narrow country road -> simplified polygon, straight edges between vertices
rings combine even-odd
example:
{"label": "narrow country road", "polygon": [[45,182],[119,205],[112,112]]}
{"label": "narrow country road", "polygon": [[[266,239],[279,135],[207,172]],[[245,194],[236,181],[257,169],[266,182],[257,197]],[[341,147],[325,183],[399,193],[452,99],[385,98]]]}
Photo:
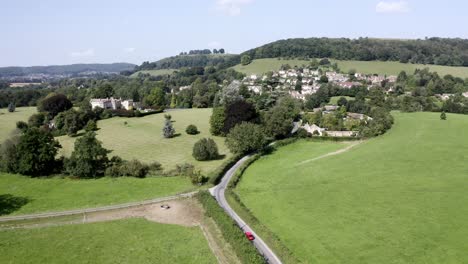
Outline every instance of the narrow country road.
{"label": "narrow country road", "polygon": [[282,262],[261,238],[259,235],[254,232],[255,231],[243,221],[230,206],[226,200],[225,195],[225,191],[227,187],[229,182],[236,171],[236,170],[250,158],[249,154],[238,161],[238,162],[227,171],[222,180],[218,185],[210,189],[210,193],[214,196],[219,204],[238,225],[245,232],[249,231],[255,236],[255,240],[253,240],[253,243],[257,249],[266,259],[268,263],[277,264],[282,264]]}

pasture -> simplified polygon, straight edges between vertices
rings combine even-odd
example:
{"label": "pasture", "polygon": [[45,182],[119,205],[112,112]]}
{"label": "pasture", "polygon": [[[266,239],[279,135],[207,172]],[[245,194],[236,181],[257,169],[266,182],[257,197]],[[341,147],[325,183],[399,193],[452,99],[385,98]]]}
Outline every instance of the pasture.
{"label": "pasture", "polygon": [[128,219],[123,220],[99,223],[70,225],[30,229],[0,230],[0,263],[142,263],[204,263],[217,263],[216,259],[209,247],[200,227],[187,227],[155,223],[142,219]]}
{"label": "pasture", "polygon": [[[187,109],[183,110],[170,111],[169,113],[172,117],[173,125],[176,131],[180,135],[170,139],[163,138],[162,131],[164,124],[164,113],[152,115],[140,118],[121,118],[117,117],[105,120],[98,121],[98,125],[97,138],[102,141],[105,148],[112,150],[110,156],[117,155],[127,160],[136,159],[145,162],[151,162],[156,161],[162,164],[164,169],[167,170],[175,168],[176,164],[189,163],[193,164],[196,168],[206,173],[213,170],[223,163],[223,158],[212,161],[196,161],[192,156],[192,149],[195,142],[204,137],[210,137],[214,139],[218,146],[220,155],[230,156],[230,154],[227,148],[224,144],[224,138],[211,136],[209,129],[209,119],[211,115],[211,109]],[[65,136],[56,138],[60,141],[62,147],[61,154],[69,156],[73,150],[76,138]],[[190,124],[195,124],[200,132],[198,135],[190,135],[186,134],[185,129]]]}
{"label": "pasture", "polygon": [[[60,177],[42,179],[36,178],[30,178],[25,176],[0,173],[0,203],[4,208],[0,209],[5,210],[12,215],[28,214],[32,213],[78,209],[133,202],[172,195],[179,193],[196,190],[188,178],[178,177],[152,177],[141,179],[128,177],[116,178],[105,178],[89,180],[76,180],[68,178],[58,178]],[[13,199],[4,200],[5,195],[10,195]]]}
{"label": "pasture", "polygon": [[468,263],[468,244],[466,240],[468,233],[468,195],[466,191],[468,150],[468,139],[463,131],[468,125],[468,116],[449,114],[446,121],[440,120],[438,113],[394,113],[395,121],[394,127],[383,136],[366,141],[344,153],[319,159],[314,159],[328,152],[332,152],[341,147],[339,143],[300,141],[281,148],[272,154],[263,157],[249,167],[235,190],[243,202],[262,223],[275,233],[296,258],[305,263]]}
{"label": "pasture", "polygon": [[16,128],[16,122],[23,121],[27,122],[28,118],[35,113],[36,113],[37,109],[36,107],[17,107],[14,113],[9,113],[7,108],[0,109],[0,144],[5,140],[9,138],[11,134]]}
{"label": "pasture", "polygon": [[136,77],[140,74],[138,73],[149,74],[152,76],[170,75],[171,74],[175,71],[177,71],[174,69],[162,69],[158,70],[144,70],[133,73],[130,77]]}
{"label": "pasture", "polygon": [[[468,67],[457,67],[433,65],[413,64],[388,61],[387,62],[379,61],[344,61],[331,59],[330,61],[338,63],[339,68],[344,72],[347,72],[352,69],[356,70],[358,72],[367,74],[398,75],[403,70],[412,75],[416,69],[428,68],[432,71],[436,71],[442,76],[449,74],[457,77],[468,78]],[[272,59],[261,59],[253,60],[251,64],[245,66],[239,65],[234,66],[233,69],[246,74],[262,74],[271,71],[276,71],[280,69],[281,65],[288,64],[293,67],[296,66],[308,65],[311,61],[301,60],[296,60],[271,58]]]}

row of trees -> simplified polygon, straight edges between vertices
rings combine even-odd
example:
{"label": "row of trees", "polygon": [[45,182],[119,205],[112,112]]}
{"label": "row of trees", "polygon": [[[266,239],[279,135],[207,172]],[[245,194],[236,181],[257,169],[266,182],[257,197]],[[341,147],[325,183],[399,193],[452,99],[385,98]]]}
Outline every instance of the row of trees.
{"label": "row of trees", "polygon": [[197,55],[202,54],[206,55],[213,54],[225,54],[225,49],[223,48],[218,49],[214,49],[211,51],[210,49],[196,50],[191,50],[188,52],[182,52],[178,55]]}
{"label": "row of trees", "polygon": [[468,40],[460,39],[432,38],[413,40],[392,40],[361,38],[357,39],[351,39],[341,38],[337,39],[327,38],[309,38],[307,39],[290,39],[277,41],[248,51],[240,55],[249,55],[252,59],[284,57],[313,58],[331,58],[343,60],[353,60],[370,61],[374,60],[387,61],[399,61],[405,63],[414,63],[459,66],[468,66]]}
{"label": "row of trees", "polygon": [[[200,67],[215,66],[224,69],[235,65],[240,62],[240,57],[236,55],[212,56],[208,54],[196,54],[191,56],[187,56],[185,55],[174,56],[170,57],[151,63],[147,61],[142,63],[142,65],[136,67],[134,71],[146,70],[159,69],[179,69],[185,67]],[[220,53],[218,50],[218,53],[222,54],[224,53]]]}

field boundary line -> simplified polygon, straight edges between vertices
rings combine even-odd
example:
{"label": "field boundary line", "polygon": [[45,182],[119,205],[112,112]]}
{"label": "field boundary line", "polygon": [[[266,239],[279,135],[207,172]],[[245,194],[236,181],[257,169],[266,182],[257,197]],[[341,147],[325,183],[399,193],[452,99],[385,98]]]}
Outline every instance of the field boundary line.
{"label": "field boundary line", "polygon": [[89,213],[107,211],[135,207],[172,200],[191,197],[199,191],[194,191],[192,192],[184,193],[171,196],[162,197],[153,199],[135,202],[113,205],[98,207],[94,208],[80,209],[64,211],[53,212],[24,215],[12,216],[0,217],[0,223],[5,222],[21,220],[26,220],[48,218],[66,216],[77,215],[85,213]]}

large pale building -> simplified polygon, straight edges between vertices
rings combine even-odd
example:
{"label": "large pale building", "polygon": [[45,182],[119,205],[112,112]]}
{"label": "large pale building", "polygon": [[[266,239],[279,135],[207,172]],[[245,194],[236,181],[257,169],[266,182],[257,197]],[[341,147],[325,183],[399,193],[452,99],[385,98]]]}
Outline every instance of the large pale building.
{"label": "large pale building", "polygon": [[91,99],[90,102],[92,106],[92,110],[98,107],[104,109],[113,109],[111,110],[121,109],[132,110],[140,107],[138,102],[134,102],[133,100],[127,100],[117,99],[110,97],[112,98],[98,99]]}

